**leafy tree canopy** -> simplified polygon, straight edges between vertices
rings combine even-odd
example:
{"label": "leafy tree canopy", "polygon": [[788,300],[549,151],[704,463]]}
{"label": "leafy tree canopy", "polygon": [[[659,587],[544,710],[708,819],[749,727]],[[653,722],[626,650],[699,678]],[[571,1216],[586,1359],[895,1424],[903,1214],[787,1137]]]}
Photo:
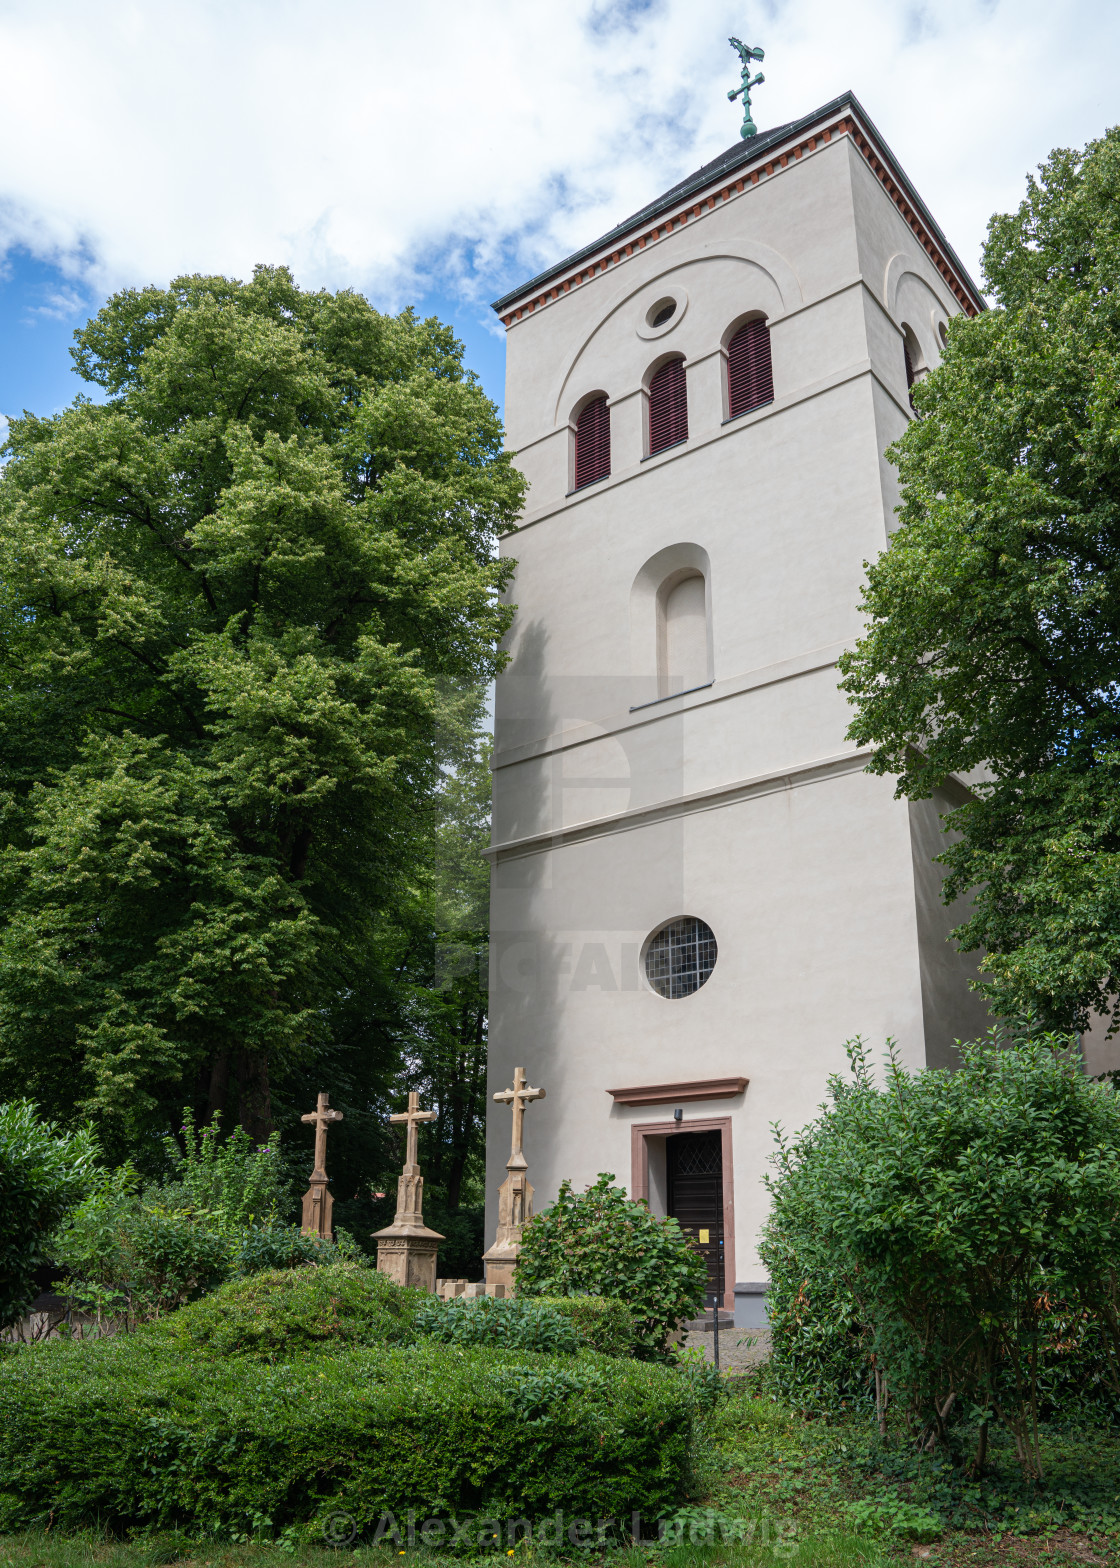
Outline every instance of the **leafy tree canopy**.
{"label": "leafy tree canopy", "polygon": [[952,774],[979,772],[973,799],[949,816],[959,837],[946,852],[948,898],[976,889],[973,914],[956,935],[966,949],[984,948],[989,998],[1005,1016],[1030,1010],[1061,1027],[1084,1027],[1094,1009],[1120,1019],[1120,260],[1120,128],[1080,151],[1054,151],[1016,213],[992,218],[984,258],[985,278],[999,308],[951,323],[943,363],[914,390],[917,417],[891,452],[902,480],[901,524],[885,554],[868,569],[866,635],[840,663],[857,713],[849,734],[876,747],[873,770],[898,775],[900,793],[920,799]]}
{"label": "leafy tree canopy", "polygon": [[58,417],[13,420],[0,489],[0,799],[5,845],[0,869],[0,1085],[16,1085],[63,1115],[92,1114],[119,1147],[157,1146],[190,1085],[217,1107],[236,1092],[244,1126],[258,1140],[272,1128],[272,1092],[321,1052],[377,1052],[384,1011],[384,928],[393,911],[416,895],[410,882],[434,832],[433,802],[444,775],[467,745],[478,683],[492,678],[511,611],[498,600],[510,568],[495,560],[494,539],[516,520],[524,484],[501,450],[500,424],[447,327],[412,315],[382,316],[356,293],[302,292],[285,269],[257,268],[251,283],[197,276],[115,296],[77,336],[77,367],[108,399],[81,399]]}

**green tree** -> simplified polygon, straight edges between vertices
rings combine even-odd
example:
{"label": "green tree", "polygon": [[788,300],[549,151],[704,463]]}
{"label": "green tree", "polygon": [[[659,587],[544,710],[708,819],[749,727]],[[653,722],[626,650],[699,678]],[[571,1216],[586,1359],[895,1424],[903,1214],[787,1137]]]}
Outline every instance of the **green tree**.
{"label": "green tree", "polygon": [[396,1064],[392,933],[430,850],[444,770],[455,763],[478,685],[493,677],[511,612],[498,598],[510,568],[495,559],[494,540],[518,515],[524,483],[501,450],[500,424],[447,327],[413,316],[383,317],[355,293],[302,292],[284,269],[258,268],[250,283],[198,276],[116,296],[77,336],[77,368],[109,395],[102,405],[81,399],[57,418],[13,420],[0,487],[0,775],[6,844],[0,874],[0,1085],[18,1082],[57,1115],[92,1114],[118,1148],[155,1147],[187,1095],[207,1111],[231,1104],[251,1137],[263,1142],[275,1123],[273,1093],[299,1095],[329,1067],[336,1096],[369,1103]]}
{"label": "green tree", "polygon": [[480,1277],[483,1246],[483,1189],[486,1098],[489,865],[482,852],[489,845],[492,741],[484,727],[484,693],[479,691],[473,709],[464,701],[462,717],[466,732],[454,748],[461,760],[446,775],[437,797],[437,817],[428,860],[417,875],[413,899],[385,947],[393,953],[392,992],[385,1026],[399,1049],[399,1069],[388,1095],[371,1108],[372,1115],[344,1122],[338,1130],[336,1188],[345,1201],[334,1210],[339,1224],[363,1238],[392,1220],[397,1180],[404,1153],[403,1132],[385,1125],[388,1111],[401,1109],[411,1088],[420,1091],[423,1106],[437,1110],[437,1120],[420,1129],[420,1156],[425,1178],[425,1213],[429,1224],[447,1237],[440,1250],[440,1271],[455,1276]]}
{"label": "green tree", "polygon": [[435,848],[436,858],[431,910],[431,970],[414,993],[410,1022],[413,1028],[405,1058],[440,1117],[427,1131],[425,1155],[434,1181],[444,1187],[450,1207],[459,1207],[466,1180],[481,1178],[485,1125],[490,867],[482,852],[490,843],[491,738],[481,733],[475,749],[446,781]]}
{"label": "green tree", "polygon": [[876,746],[873,771],[897,774],[899,793],[921,799],[950,775],[978,772],[971,800],[949,815],[946,896],[974,892],[973,913],[956,935],[964,949],[985,948],[986,989],[996,1010],[1008,1016],[1032,1010],[1055,1026],[1083,1028],[1094,1010],[1120,1020],[1120,144],[1119,128],[1079,152],[1056,150],[1016,213],[992,218],[984,254],[985,279],[999,307],[950,324],[943,363],[914,390],[917,417],[891,452],[902,483],[901,524],[884,555],[869,568],[864,600],[869,625],[857,648],[841,660],[845,688],[857,709],[850,736]]}

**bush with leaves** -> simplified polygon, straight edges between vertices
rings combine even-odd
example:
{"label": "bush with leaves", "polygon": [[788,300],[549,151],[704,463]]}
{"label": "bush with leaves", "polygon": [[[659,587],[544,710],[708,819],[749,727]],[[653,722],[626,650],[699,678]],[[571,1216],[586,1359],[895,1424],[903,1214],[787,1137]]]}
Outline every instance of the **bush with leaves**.
{"label": "bush with leaves", "polygon": [[630,1200],[609,1173],[602,1173],[584,1193],[575,1194],[570,1181],[563,1181],[555,1204],[525,1224],[515,1278],[518,1296],[601,1296],[625,1302],[634,1316],[636,1354],[648,1357],[664,1357],[668,1337],[679,1321],[692,1315],[704,1303],[706,1264],[672,1217],[656,1218],[643,1201]]}
{"label": "bush with leaves", "polygon": [[194,1114],[187,1108],[180,1131],[182,1147],[170,1136],[163,1140],[172,1176],[162,1184],[164,1201],[208,1216],[218,1231],[227,1232],[255,1226],[266,1230],[277,1226],[286,1199],[278,1133],[262,1144],[255,1144],[241,1126],[235,1126],[229,1136],[221,1138],[221,1112],[215,1112],[208,1124],[196,1129]]}
{"label": "bush with leaves", "polygon": [[99,1326],[131,1327],[175,1308],[226,1279],[230,1268],[230,1241],[203,1216],[142,1195],[140,1177],[131,1165],[99,1173],[90,1194],[68,1215],[51,1242],[51,1257],[64,1276],[57,1285],[76,1310],[92,1315]]}
{"label": "bush with leaves", "polygon": [[219,1117],[197,1132],[189,1110],[182,1126],[183,1148],[170,1138],[164,1139],[171,1178],[160,1185],[145,1185],[131,1164],[98,1173],[85,1200],[73,1210],[52,1241],[51,1255],[66,1276],[59,1285],[76,1309],[121,1328],[152,1320],[234,1277],[266,1270],[289,1269],[361,1256],[359,1248],[341,1231],[335,1243],[302,1233],[298,1226],[281,1223],[277,1218],[284,1196],[278,1137],[256,1147],[240,1126],[225,1141],[219,1138]]}
{"label": "bush with leaves", "polygon": [[429,1298],[420,1291],[403,1289],[377,1271],[348,1262],[334,1262],[323,1266],[267,1271],[230,1282],[171,1316],[152,1331],[164,1342],[178,1347],[185,1355],[193,1351],[217,1356],[254,1355],[270,1361],[323,1349],[340,1349],[346,1346],[410,1343],[414,1336],[414,1318]]}
{"label": "bush with leaves", "polygon": [[627,1304],[617,1299],[582,1294],[570,1296],[554,1296],[531,1298],[536,1305],[564,1315],[571,1323],[586,1346],[601,1353],[618,1356],[633,1356],[636,1351],[636,1327],[634,1315]]}
{"label": "bush with leaves", "polygon": [[[876,1369],[903,1424],[920,1448],[940,1442],[960,1455],[966,1430],[977,1429],[970,1467],[977,1474],[986,1462],[989,1426],[996,1420],[1010,1430],[1025,1476],[1039,1476],[1038,1418],[1045,1386],[1055,1302],[1099,1326],[1100,1375],[1120,1394],[1120,1101],[1111,1086],[1087,1080],[1073,1040],[1055,1034],[1017,1042],[994,1034],[988,1040],[961,1047],[961,1069],[906,1072],[891,1049],[883,1087],[877,1086],[862,1042],[849,1043],[852,1077],[830,1079],[830,1100],[815,1123],[779,1150],[771,1216],[759,1250],[773,1277],[773,1370],[795,1387],[804,1346],[825,1380],[841,1368],[839,1387],[819,1389],[823,1401]],[[818,1290],[817,1315],[830,1298],[846,1304],[842,1336],[805,1333],[798,1297],[811,1305]],[[860,1347],[844,1369],[842,1344]]]}
{"label": "bush with leaves", "polygon": [[571,1320],[548,1306],[534,1301],[500,1300],[483,1296],[477,1299],[433,1300],[423,1305],[416,1317],[416,1332],[439,1343],[467,1345],[490,1345],[555,1354],[575,1354],[585,1347]]}
{"label": "bush with leaves", "polygon": [[88,1131],[62,1135],[51,1123],[42,1121],[31,1101],[0,1103],[0,1330],[20,1319],[36,1292],[36,1273],[47,1261],[49,1236],[68,1209],[78,1202],[94,1178],[97,1150]]}

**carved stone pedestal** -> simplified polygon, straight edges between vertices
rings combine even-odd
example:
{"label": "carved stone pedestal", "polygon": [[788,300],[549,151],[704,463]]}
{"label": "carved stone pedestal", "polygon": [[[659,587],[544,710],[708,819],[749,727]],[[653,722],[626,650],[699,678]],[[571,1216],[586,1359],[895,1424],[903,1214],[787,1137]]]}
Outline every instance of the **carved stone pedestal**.
{"label": "carved stone pedestal", "polygon": [[377,1269],[400,1285],[434,1293],[436,1289],[437,1255],[440,1242],[445,1238],[422,1224],[418,1226],[394,1224],[374,1234],[377,1244]]}
{"label": "carved stone pedestal", "polygon": [[302,1200],[302,1230],[306,1233],[316,1234],[327,1240],[333,1239],[331,1224],[333,1200],[325,1170],[325,1157],[327,1130],[330,1125],[343,1119],[343,1113],[330,1108],[328,1093],[318,1094],[316,1111],[302,1116],[301,1120],[315,1127],[315,1145],[314,1168],[309,1179],[309,1188]]}
{"label": "carved stone pedestal", "polygon": [[309,1189],[303,1198],[302,1219],[301,1227],[304,1232],[317,1234],[326,1239],[332,1239],[332,1223],[333,1195],[329,1189],[327,1177],[316,1170],[311,1176]]}
{"label": "carved stone pedestal", "polygon": [[522,1226],[532,1215],[533,1189],[527,1178],[527,1163],[519,1148],[507,1164],[507,1176],[499,1189],[499,1212],[495,1241],[483,1256],[486,1284],[502,1284],[512,1294],[514,1282],[514,1272],[520,1251]]}

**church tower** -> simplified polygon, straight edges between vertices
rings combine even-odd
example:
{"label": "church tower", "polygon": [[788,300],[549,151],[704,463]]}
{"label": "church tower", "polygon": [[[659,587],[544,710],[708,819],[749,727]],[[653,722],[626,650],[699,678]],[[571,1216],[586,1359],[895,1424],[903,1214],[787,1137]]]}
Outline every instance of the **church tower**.
{"label": "church tower", "polygon": [[[973,969],[946,938],[961,916],[939,902],[940,817],[961,792],[913,805],[894,799],[892,781],[863,772],[869,755],[844,738],[850,710],[838,687],[837,656],[859,636],[862,565],[883,550],[894,521],[897,476],[883,454],[912,418],[907,389],[938,360],[947,318],[983,309],[981,296],[857,100],[849,93],[801,120],[741,141],[600,239],[495,304],[507,331],[507,437],[531,488],[521,525],[502,545],[517,562],[509,666],[498,682],[495,720],[490,1091],[506,1089],[518,1065],[548,1094],[526,1114],[525,1146],[538,1209],[550,1203],[565,1176],[579,1189],[606,1170],[658,1212],[675,1213],[708,1257],[711,1292],[749,1324],[764,1282],[756,1250],[776,1120],[793,1130],[813,1117],[850,1036],[896,1040],[909,1067],[949,1064],[953,1042],[987,1028],[987,1013],[967,985]],[[487,1170],[489,1236],[509,1147],[508,1113],[492,1108]]]}

